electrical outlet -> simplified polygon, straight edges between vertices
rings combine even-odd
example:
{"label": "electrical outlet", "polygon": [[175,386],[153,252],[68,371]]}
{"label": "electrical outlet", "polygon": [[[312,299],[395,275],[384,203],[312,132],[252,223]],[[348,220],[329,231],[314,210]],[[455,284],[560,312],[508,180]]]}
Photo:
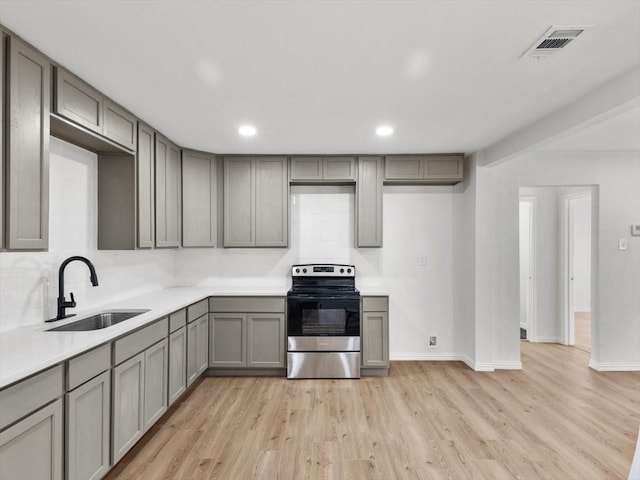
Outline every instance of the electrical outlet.
{"label": "electrical outlet", "polygon": [[424,256],[419,256],[417,261],[417,265],[423,267],[426,265],[426,261]]}
{"label": "electrical outlet", "polygon": [[437,336],[433,335],[428,337],[428,346],[431,348],[436,348],[437,346]]}
{"label": "electrical outlet", "polygon": [[627,248],[627,243],[625,238],[620,238],[618,241],[618,249],[622,251],[626,250]]}

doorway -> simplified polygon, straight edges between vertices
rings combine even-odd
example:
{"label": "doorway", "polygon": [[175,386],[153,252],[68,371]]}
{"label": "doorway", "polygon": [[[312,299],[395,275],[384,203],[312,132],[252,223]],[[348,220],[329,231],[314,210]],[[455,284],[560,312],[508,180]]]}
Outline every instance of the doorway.
{"label": "doorway", "polygon": [[534,314],[535,300],[535,284],[534,279],[535,257],[535,224],[536,198],[532,196],[521,196],[519,204],[519,249],[520,271],[520,339],[525,340],[536,337],[533,331],[535,327]]}
{"label": "doorway", "polygon": [[591,306],[591,281],[592,261],[591,257],[592,223],[592,196],[591,189],[580,189],[563,195],[565,243],[564,241],[565,303],[565,344],[574,346],[584,351],[591,352],[592,323]]}

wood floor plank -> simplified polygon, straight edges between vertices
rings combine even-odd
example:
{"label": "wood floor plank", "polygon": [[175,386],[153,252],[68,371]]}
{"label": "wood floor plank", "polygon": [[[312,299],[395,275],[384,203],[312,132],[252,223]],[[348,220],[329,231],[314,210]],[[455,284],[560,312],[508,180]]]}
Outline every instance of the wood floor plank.
{"label": "wood floor plank", "polygon": [[205,378],[167,413],[109,474],[107,479],[311,479],[412,479],[456,480],[463,479],[625,479],[631,463],[640,422],[640,372],[597,372],[588,368],[589,354],[579,349],[560,345],[521,343],[523,371],[474,372],[460,362],[392,362],[389,377],[354,380],[310,380],[292,381],[281,378]]}

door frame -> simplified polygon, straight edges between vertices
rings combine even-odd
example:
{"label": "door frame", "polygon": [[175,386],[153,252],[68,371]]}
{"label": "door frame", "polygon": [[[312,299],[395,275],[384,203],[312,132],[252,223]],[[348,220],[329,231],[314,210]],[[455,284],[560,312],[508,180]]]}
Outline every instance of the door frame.
{"label": "door frame", "polygon": [[537,212],[537,197],[532,195],[520,195],[519,202],[525,202],[529,203],[529,269],[530,276],[529,287],[529,300],[527,316],[527,340],[535,342],[537,337],[536,330],[536,319],[537,315],[536,302],[537,293],[536,284],[537,280],[536,269],[536,250],[537,246],[536,237],[536,228],[537,222],[536,218]]}
{"label": "door frame", "polygon": [[[593,261],[593,247],[594,243],[593,216],[594,207],[593,202],[593,189],[590,187],[584,187],[586,189],[575,192],[568,193],[561,196],[562,216],[561,233],[562,245],[561,243],[562,260],[561,264],[562,314],[561,343],[565,345],[575,345],[575,326],[573,292],[572,281],[573,283],[573,256],[574,242],[573,235],[574,229],[572,201],[590,196],[591,202],[590,212],[592,220],[591,239],[591,249],[590,270],[592,280],[594,274]],[[593,299],[593,281],[589,298]],[[593,350],[593,334],[591,337],[592,348]],[[591,322],[593,328],[593,315],[591,315]]]}

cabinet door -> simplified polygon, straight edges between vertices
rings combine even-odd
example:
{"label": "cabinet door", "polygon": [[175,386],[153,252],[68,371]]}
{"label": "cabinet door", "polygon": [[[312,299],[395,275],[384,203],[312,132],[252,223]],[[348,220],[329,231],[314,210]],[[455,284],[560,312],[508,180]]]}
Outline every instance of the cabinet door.
{"label": "cabinet door", "polygon": [[182,160],[182,247],[215,247],[217,236],[217,180],[215,155],[187,151],[183,151]]}
{"label": "cabinet door", "polygon": [[179,148],[164,137],[156,133],[155,156],[155,192],[156,230],[155,234],[156,240],[156,247],[179,247],[181,242],[181,161]]}
{"label": "cabinet door", "polygon": [[256,170],[255,221],[255,245],[259,247],[286,247],[288,243],[288,196],[287,163],[286,157],[265,157],[256,159]]}
{"label": "cabinet door", "polygon": [[388,312],[364,312],[362,315],[363,319],[362,332],[362,365],[365,367],[386,367],[389,365],[388,338]]}
{"label": "cabinet door", "polygon": [[50,64],[44,56],[14,38],[9,38],[8,107],[9,120],[7,144],[7,190],[6,197],[7,249],[44,249],[48,248],[49,172],[49,124],[50,102]]}
{"label": "cabinet door", "polygon": [[133,115],[109,99],[105,97],[104,106],[104,125],[103,130],[104,136],[131,150],[136,150],[136,133],[137,120]]}
{"label": "cabinet door", "polygon": [[154,209],[155,195],[154,174],[155,170],[154,165],[155,152],[154,131],[146,125],[139,123],[138,128],[137,159],[137,207],[138,211],[137,220],[137,246],[140,248],[152,248],[154,245],[154,233],[155,227]]}
{"label": "cabinet door", "polygon": [[168,375],[168,340],[166,339],[156,344],[145,351],[144,394],[144,430],[145,432],[167,411]]}
{"label": "cabinet door", "polygon": [[284,314],[247,314],[248,330],[248,339],[247,343],[248,359],[247,365],[250,367],[265,367],[284,368],[285,349],[284,344],[286,335],[284,331],[285,327],[285,319]]}
{"label": "cabinet door", "polygon": [[209,326],[208,315],[205,315],[195,322],[196,324],[196,366],[197,376],[200,376],[208,367],[208,341],[209,343],[208,332]]}
{"label": "cabinet door", "polygon": [[247,363],[246,340],[246,330],[247,314],[214,314],[210,314],[209,333],[209,367],[245,367]]}
{"label": "cabinet door", "polygon": [[355,181],[356,177],[355,168],[355,157],[325,157],[323,163],[323,179],[329,181]]}
{"label": "cabinet door", "polygon": [[427,156],[424,161],[424,172],[425,180],[431,180],[437,182],[462,180],[463,176],[463,157],[460,155],[446,155],[438,156],[434,155],[432,156]]}
{"label": "cabinet door", "polygon": [[66,477],[71,480],[97,479],[102,478],[109,468],[110,410],[110,371],[106,371],[66,395],[66,420],[67,424],[66,435],[67,448]]}
{"label": "cabinet door", "polygon": [[113,379],[113,398],[112,459],[112,465],[120,460],[127,452],[142,436],[144,432],[144,417],[145,351],[112,369]]}
{"label": "cabinet door", "polygon": [[185,391],[187,386],[186,377],[187,345],[187,331],[185,326],[172,333],[169,338],[169,382],[168,386],[169,390],[169,405],[173,404]]}
{"label": "cabinet door", "polygon": [[254,167],[252,159],[247,157],[241,157],[235,158],[225,157],[224,162],[224,247],[246,247],[255,246],[255,209],[254,192],[255,188]]}
{"label": "cabinet door", "polygon": [[89,85],[62,68],[56,68],[55,109],[56,113],[69,119],[91,130],[101,134],[103,133],[103,112],[104,98],[102,94]]}
{"label": "cabinet door", "polygon": [[382,194],[383,178],[382,157],[359,157],[358,180],[356,186],[356,247],[382,247],[382,217],[383,213]]}
{"label": "cabinet door", "polygon": [[291,157],[291,181],[321,181],[323,178],[323,161],[322,157]]}
{"label": "cabinet door", "polygon": [[187,382],[187,386],[191,386],[198,377],[197,358],[197,324],[194,320],[194,322],[187,324],[187,366],[186,370]]}
{"label": "cabinet door", "polygon": [[32,414],[13,426],[0,433],[0,479],[63,479],[63,424],[62,399],[58,399],[53,403]]}
{"label": "cabinet door", "polygon": [[423,160],[424,156],[418,155],[402,155],[398,156],[389,156],[385,157],[385,179],[390,180],[423,180],[424,165]]}

